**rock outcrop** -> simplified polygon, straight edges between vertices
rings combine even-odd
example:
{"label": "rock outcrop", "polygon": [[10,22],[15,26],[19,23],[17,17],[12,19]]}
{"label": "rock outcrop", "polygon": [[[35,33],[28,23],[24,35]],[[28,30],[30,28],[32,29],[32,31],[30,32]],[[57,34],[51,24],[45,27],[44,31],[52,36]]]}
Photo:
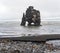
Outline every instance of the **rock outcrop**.
{"label": "rock outcrop", "polygon": [[[23,15],[21,23],[22,26],[25,26],[26,22],[28,22],[28,26],[34,25],[35,26],[40,26],[41,25],[40,22],[41,24],[41,19],[39,10],[33,9],[33,7],[32,6],[28,6],[30,7],[26,10],[26,14],[23,13]],[[33,24],[32,25],[32,23],[33,23]]]}

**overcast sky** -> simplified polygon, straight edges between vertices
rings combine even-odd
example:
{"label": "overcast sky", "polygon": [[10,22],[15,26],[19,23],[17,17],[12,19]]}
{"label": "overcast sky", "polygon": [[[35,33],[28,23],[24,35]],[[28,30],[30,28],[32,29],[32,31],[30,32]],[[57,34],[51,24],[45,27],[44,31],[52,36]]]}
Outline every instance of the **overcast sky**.
{"label": "overcast sky", "polygon": [[41,19],[44,20],[58,20],[56,21],[60,20],[60,0],[0,0],[0,20],[18,20],[22,18],[23,11],[24,13],[28,7],[29,6],[34,6],[34,8],[40,11],[41,15]]}

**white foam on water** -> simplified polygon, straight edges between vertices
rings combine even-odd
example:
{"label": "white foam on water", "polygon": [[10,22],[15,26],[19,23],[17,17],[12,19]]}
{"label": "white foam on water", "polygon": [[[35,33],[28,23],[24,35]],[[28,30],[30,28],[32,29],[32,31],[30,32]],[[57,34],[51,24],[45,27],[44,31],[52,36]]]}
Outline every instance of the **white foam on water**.
{"label": "white foam on water", "polygon": [[2,35],[9,35],[6,33],[0,33],[0,37]]}

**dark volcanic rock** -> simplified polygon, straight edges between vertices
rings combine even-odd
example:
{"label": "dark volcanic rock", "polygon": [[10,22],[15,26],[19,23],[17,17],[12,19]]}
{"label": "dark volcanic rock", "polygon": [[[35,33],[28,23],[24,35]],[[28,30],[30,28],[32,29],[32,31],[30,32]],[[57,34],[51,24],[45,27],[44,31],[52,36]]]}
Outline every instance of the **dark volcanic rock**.
{"label": "dark volcanic rock", "polygon": [[[27,21],[29,26],[33,25],[36,26],[40,26],[41,24],[40,25],[41,21],[40,17],[41,19],[39,10],[34,9],[33,6],[29,6],[29,8],[27,8],[26,13],[25,15],[23,12],[23,15],[21,25],[24,26],[25,26],[25,25]],[[32,25],[32,23],[33,23],[33,24]]]}

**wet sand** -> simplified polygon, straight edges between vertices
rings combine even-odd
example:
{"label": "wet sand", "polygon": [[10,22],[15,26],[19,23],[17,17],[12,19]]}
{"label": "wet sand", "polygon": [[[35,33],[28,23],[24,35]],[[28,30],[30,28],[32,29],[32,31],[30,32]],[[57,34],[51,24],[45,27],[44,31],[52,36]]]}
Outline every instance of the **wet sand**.
{"label": "wet sand", "polygon": [[29,41],[33,42],[34,41],[38,42],[42,41],[55,40],[59,40],[60,38],[60,34],[49,34],[37,35],[28,34],[28,36],[23,35],[25,36],[12,35],[2,35],[1,34],[0,39],[5,38],[7,38],[11,40],[17,40],[24,41],[28,41],[29,43]]}

